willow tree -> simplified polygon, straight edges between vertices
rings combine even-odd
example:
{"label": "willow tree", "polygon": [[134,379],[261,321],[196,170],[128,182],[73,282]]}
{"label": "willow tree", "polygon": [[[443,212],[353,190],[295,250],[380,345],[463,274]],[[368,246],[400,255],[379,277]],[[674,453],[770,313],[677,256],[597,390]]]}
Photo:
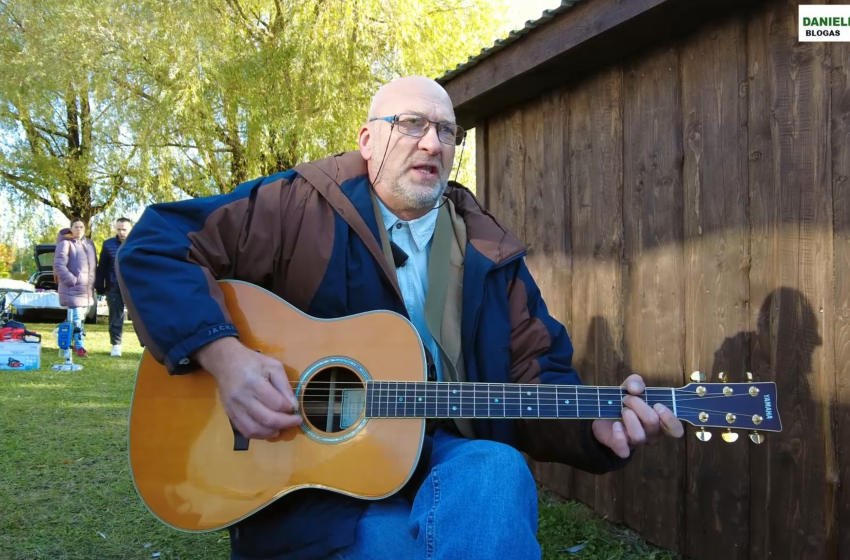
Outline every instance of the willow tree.
{"label": "willow tree", "polygon": [[81,216],[87,223],[112,205],[120,197],[135,196],[150,180],[151,166],[142,166],[139,148],[126,141],[128,116],[137,106],[135,97],[115,85],[115,77],[103,69],[111,54],[99,37],[99,27],[111,17],[109,4],[88,0],[57,2],[42,0],[0,0],[0,138],[0,189],[24,208],[32,208],[32,203],[40,203],[57,210],[67,217]]}
{"label": "willow tree", "polygon": [[[503,24],[501,0],[320,0],[284,2],[280,0],[217,0],[163,3],[153,0],[133,14],[138,23],[128,32],[110,34],[121,60],[129,63],[122,73],[125,92],[135,94],[157,118],[140,121],[138,132],[157,136],[157,161],[168,181],[191,196],[229,191],[244,180],[290,168],[299,162],[356,147],[356,130],[365,119],[370,99],[380,85],[397,76],[419,74],[435,77],[491,43]],[[146,37],[157,36],[152,44]]]}
{"label": "willow tree", "polygon": [[394,77],[409,74],[439,75],[491,43],[502,27],[500,0],[196,0],[0,0],[0,188],[19,208],[52,207],[69,218],[76,215],[86,220],[115,215],[122,206],[229,191],[245,179],[286,169],[299,162],[354,148],[356,129],[366,116],[369,99],[379,86]]}

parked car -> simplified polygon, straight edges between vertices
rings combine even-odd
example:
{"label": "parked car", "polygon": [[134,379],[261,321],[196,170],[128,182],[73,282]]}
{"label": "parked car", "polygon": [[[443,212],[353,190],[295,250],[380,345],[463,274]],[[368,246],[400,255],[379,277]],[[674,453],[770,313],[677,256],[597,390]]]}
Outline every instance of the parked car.
{"label": "parked car", "polygon": [[[55,255],[56,244],[36,244],[35,249],[35,259],[38,270],[30,277],[29,282],[38,290],[57,290],[58,286],[53,271],[53,263]],[[23,321],[63,322],[67,317],[67,311],[59,309],[41,308],[29,308],[19,310],[17,316]],[[90,306],[86,318],[86,323],[95,325],[97,318],[97,304]],[[97,303],[97,295],[93,292],[93,298]]]}

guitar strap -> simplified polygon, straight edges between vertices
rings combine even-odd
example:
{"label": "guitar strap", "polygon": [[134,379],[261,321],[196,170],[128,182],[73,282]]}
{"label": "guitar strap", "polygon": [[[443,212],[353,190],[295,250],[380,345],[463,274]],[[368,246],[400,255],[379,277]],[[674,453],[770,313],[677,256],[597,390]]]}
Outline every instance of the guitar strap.
{"label": "guitar strap", "polygon": [[[394,288],[400,300],[404,301],[398,282],[395,266],[389,248],[389,242],[379,211],[377,216],[383,248],[379,246],[371,231],[358,211],[340,188],[338,183],[323,171],[310,163],[305,162],[296,166],[294,170],[314,186],[317,190],[356,233],[379,264]],[[427,376],[430,381],[436,381],[436,370],[433,357],[427,347],[423,346],[426,357]],[[373,206],[375,205],[374,192],[370,192],[373,198]]]}
{"label": "guitar strap", "polygon": [[357,210],[342,190],[338,188],[339,184],[322,170],[310,163],[301,163],[293,169],[312,184],[334,209],[358,235],[379,264],[401,300],[403,300],[392,261],[387,262],[384,252],[375,239],[371,231]]}

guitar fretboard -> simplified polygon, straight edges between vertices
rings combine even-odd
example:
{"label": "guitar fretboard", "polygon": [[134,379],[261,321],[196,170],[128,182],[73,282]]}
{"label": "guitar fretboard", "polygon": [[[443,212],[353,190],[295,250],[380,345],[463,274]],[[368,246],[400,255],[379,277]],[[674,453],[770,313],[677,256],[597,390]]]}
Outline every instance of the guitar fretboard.
{"label": "guitar fretboard", "polygon": [[[431,382],[394,382],[374,381],[367,383],[366,416],[372,418],[567,418],[578,419],[621,418],[623,406],[622,398],[629,393],[622,387],[608,387],[532,384],[510,384]],[[676,414],[676,401],[675,388],[647,388],[641,397],[651,406],[659,402]]]}

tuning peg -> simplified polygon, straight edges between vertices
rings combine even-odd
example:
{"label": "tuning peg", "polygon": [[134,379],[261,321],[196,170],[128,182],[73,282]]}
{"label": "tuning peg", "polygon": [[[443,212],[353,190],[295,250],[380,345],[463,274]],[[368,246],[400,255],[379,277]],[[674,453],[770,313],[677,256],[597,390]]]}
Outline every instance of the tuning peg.
{"label": "tuning peg", "polygon": [[753,379],[753,374],[750,372],[746,372],[746,375],[748,382],[752,383],[754,378]]}
{"label": "tuning peg", "polygon": [[729,428],[722,436],[723,440],[728,443],[733,443],[737,441],[739,437],[738,433],[733,432]]}
{"label": "tuning peg", "polygon": [[704,428],[700,428],[700,431],[696,432],[696,436],[699,440],[703,442],[707,442],[711,439],[712,435],[710,432],[706,432]]}
{"label": "tuning peg", "polygon": [[718,375],[719,380],[724,383],[727,382],[727,376],[725,372],[720,372]]}
{"label": "tuning peg", "polygon": [[690,379],[695,382],[705,382],[706,378],[705,374],[699,371],[696,371],[691,374]]}
{"label": "tuning peg", "polygon": [[756,444],[762,444],[764,440],[764,436],[756,431],[755,431],[751,433],[749,437],[752,442]]}

